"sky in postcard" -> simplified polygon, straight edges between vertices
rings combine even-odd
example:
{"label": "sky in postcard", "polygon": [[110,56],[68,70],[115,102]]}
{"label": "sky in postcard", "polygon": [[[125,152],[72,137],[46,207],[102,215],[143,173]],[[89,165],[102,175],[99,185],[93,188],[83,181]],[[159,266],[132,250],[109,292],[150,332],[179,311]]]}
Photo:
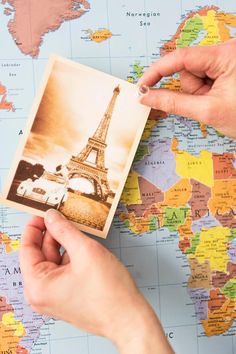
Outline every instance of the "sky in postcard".
{"label": "sky in postcard", "polygon": [[92,71],[84,67],[75,67],[63,62],[56,61],[50,76],[29,137],[24,152],[24,157],[34,163],[41,163],[48,171],[54,171],[56,166],[67,163],[72,155],[78,155],[86,145],[89,137],[92,137],[102,118],[112,97],[114,88],[119,84],[121,90],[116,102],[114,111],[108,132],[107,141],[107,146],[105,156],[105,164],[108,169],[108,176],[110,185],[113,190],[117,189],[131,147],[136,135],[139,125],[142,124],[143,118],[147,113],[147,109],[138,103],[135,87],[132,85],[118,79],[111,77],[99,72]]}

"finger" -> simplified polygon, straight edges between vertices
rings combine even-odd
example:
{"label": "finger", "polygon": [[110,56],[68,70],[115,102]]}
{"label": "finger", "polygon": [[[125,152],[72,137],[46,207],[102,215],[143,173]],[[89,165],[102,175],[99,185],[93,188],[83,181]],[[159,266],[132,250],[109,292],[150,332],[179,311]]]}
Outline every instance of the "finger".
{"label": "finger", "polygon": [[206,73],[202,71],[196,71],[192,70],[191,73],[196,76],[203,79],[206,77]]}
{"label": "finger", "polygon": [[206,124],[210,124],[208,121],[211,117],[216,116],[218,111],[216,103],[214,98],[210,96],[206,96],[192,95],[169,90],[165,89],[151,89],[147,95],[140,97],[140,102],[150,107],[164,111],[168,113],[179,115],[189,118],[195,119]]}
{"label": "finger", "polygon": [[138,85],[143,85],[152,86],[159,82],[163,77],[172,75],[183,70],[186,70],[191,72],[194,71],[208,72],[212,62],[215,58],[215,54],[217,50],[215,45],[211,47],[198,47],[184,48],[178,49],[164,56],[159,60],[152,65],[143,75],[139,81]]}
{"label": "finger", "polygon": [[61,245],[54,239],[48,231],[47,231],[43,239],[42,247],[42,251],[47,261],[59,264],[61,263],[61,258],[60,249]]}
{"label": "finger", "polygon": [[45,261],[45,257],[42,251],[43,233],[44,235],[45,227],[44,220],[39,217],[33,217],[28,223],[22,236],[20,255],[20,259],[21,267],[23,273],[27,273],[31,272],[34,267],[40,262]]}
{"label": "finger", "polygon": [[205,80],[185,70],[182,70],[180,74],[180,78],[181,88],[182,92],[191,94],[195,94],[202,95],[209,91],[210,87],[210,86],[205,83]]}
{"label": "finger", "polygon": [[61,213],[54,209],[51,209],[47,211],[45,219],[45,224],[52,237],[60,244],[62,245],[67,252],[71,255],[76,254],[79,246],[87,242],[88,242],[89,238],[79,231],[77,227],[71,222],[64,217]]}
{"label": "finger", "polygon": [[229,45],[236,44],[236,38],[232,38],[222,43],[219,43],[218,46],[225,45]]}

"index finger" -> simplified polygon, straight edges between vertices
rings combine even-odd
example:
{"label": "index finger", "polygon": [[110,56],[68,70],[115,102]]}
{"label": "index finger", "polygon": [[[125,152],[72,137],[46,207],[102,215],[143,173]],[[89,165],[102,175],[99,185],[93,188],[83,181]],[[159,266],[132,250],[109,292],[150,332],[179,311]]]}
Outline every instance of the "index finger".
{"label": "index finger", "polygon": [[46,260],[44,255],[41,249],[43,240],[43,234],[45,230],[45,226],[43,218],[34,216],[28,223],[22,236],[21,246],[20,253],[20,258],[21,268],[24,273],[30,272],[32,268],[39,263]]}
{"label": "index finger", "polygon": [[151,65],[149,69],[145,72],[139,81],[139,85],[143,85],[152,86],[159,82],[163,77],[170,76],[183,70],[192,71],[199,71],[207,73],[209,71],[212,61],[215,56],[212,56],[212,52],[217,50],[217,46],[213,46],[211,47],[199,47],[181,48],[174,51],[162,57],[158,61]]}

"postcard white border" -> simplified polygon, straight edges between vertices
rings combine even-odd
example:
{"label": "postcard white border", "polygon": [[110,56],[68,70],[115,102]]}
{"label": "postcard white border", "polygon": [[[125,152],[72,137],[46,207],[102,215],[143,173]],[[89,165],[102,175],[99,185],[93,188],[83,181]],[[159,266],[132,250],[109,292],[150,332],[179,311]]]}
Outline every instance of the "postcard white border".
{"label": "postcard white border", "polygon": [[[21,140],[13,163],[10,169],[9,175],[4,184],[5,186],[2,195],[0,195],[0,203],[16,209],[36,215],[41,217],[45,217],[45,212],[7,199],[7,197],[13,182],[17,167],[23,155],[23,152],[28,139],[39,107],[55,62],[61,62],[84,71],[94,72],[94,74],[101,74],[101,72],[97,70],[67,59],[61,57],[56,55],[51,55],[44,74],[41,86],[35,98],[34,103]],[[144,111],[143,120],[139,125],[128,157],[123,171],[123,175],[116,191],[114,199],[108,214],[104,228],[102,231],[87,226],[76,222],[74,222],[78,227],[81,230],[88,233],[102,238],[106,238],[108,233],[118,204],[136,152],[146,124],[151,108],[144,106]],[[117,78],[119,82],[123,82],[127,85],[135,85],[124,80]],[[114,79],[115,77],[105,73],[103,75]]]}

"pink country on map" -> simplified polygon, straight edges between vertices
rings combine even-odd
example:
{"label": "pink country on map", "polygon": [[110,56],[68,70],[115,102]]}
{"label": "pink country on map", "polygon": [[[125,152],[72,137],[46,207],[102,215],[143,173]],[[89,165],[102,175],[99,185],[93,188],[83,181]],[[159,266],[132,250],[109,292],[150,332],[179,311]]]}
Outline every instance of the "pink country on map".
{"label": "pink country on map", "polygon": [[13,103],[8,101],[7,98],[7,89],[0,81],[0,110],[5,110],[14,112],[15,110]]}
{"label": "pink country on map", "polygon": [[11,12],[15,15],[8,23],[8,29],[16,44],[23,54],[32,56],[33,57],[37,57],[39,53],[41,44],[42,44],[44,35],[49,32],[57,30],[61,26],[63,22],[79,18],[90,9],[90,3],[85,0],[59,0],[55,1],[43,0],[26,0],[22,1],[16,0],[1,0],[2,5],[10,5],[13,9],[6,8],[4,13],[9,16]]}

